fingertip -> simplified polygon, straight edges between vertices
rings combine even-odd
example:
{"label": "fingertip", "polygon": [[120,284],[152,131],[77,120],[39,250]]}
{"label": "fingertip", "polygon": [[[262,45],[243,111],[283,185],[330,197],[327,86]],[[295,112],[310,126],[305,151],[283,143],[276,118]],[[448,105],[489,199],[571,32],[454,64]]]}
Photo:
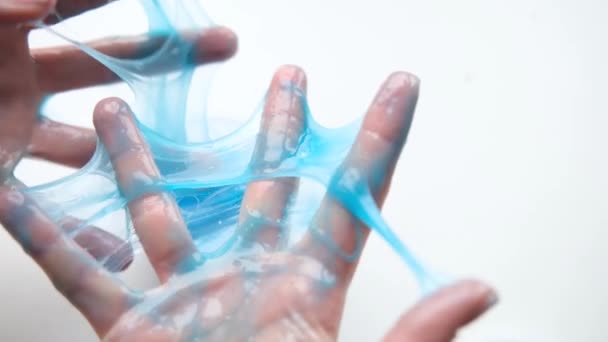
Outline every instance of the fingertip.
{"label": "fingertip", "polygon": [[287,64],[279,67],[276,71],[273,78],[273,82],[282,86],[286,85],[294,86],[303,90],[307,88],[307,77],[305,71],[300,67],[295,65]]}
{"label": "fingertip", "polygon": [[3,212],[9,211],[14,207],[20,205],[24,203],[25,199],[24,195],[13,186],[2,185],[0,188],[0,212],[5,213]]}
{"label": "fingertip", "polygon": [[475,307],[478,314],[479,315],[497,304],[499,300],[498,294],[493,287],[483,281],[476,279],[465,279],[445,289],[445,291],[451,291],[454,297],[459,296],[473,304],[472,307]]}
{"label": "fingertip", "polygon": [[0,2],[0,25],[5,24],[17,24],[44,18],[46,16],[53,10],[56,4],[56,0],[31,0],[27,1],[19,0],[4,0]]}
{"label": "fingertip", "polygon": [[19,225],[25,217],[24,213],[20,210],[24,205],[26,201],[25,195],[13,186],[0,186],[0,221],[6,226],[4,227],[10,230],[14,226]]}
{"label": "fingertip", "polygon": [[[111,233],[96,227],[87,227],[76,233],[74,237],[74,241],[83,248],[93,257],[98,261],[102,261],[105,268],[111,272],[119,272],[123,271],[132,263],[134,256],[133,250],[130,243],[118,237]],[[68,222],[62,226],[69,231],[73,227],[68,226],[70,225],[78,227],[78,222]]]}
{"label": "fingertip", "polygon": [[234,31],[226,27],[219,26],[214,29],[216,35],[221,38],[221,40],[225,45],[225,51],[231,55],[235,53],[238,47],[238,37]]}
{"label": "fingertip", "polygon": [[116,97],[109,97],[98,102],[95,108],[95,112],[101,115],[117,115],[123,113],[130,113],[129,105],[125,101],[120,98]]}
{"label": "fingertip", "polygon": [[[393,106],[397,103],[401,104],[398,106],[405,106],[400,110],[406,113],[413,111],[416,105],[419,93],[420,79],[413,74],[402,71],[398,71],[392,73],[385,81],[380,91],[377,95],[374,102],[377,106]],[[403,99],[400,101],[393,100],[398,98]]]}
{"label": "fingertip", "polygon": [[123,244],[117,252],[115,253],[106,261],[105,266],[108,271],[115,273],[122,272],[128,269],[134,260],[134,252],[132,246],[129,244]]}
{"label": "fingertip", "polygon": [[196,63],[204,63],[224,60],[233,56],[238,51],[238,37],[232,30],[226,27],[217,26],[202,32],[202,34],[198,37],[196,53],[194,59]]}
{"label": "fingertip", "polygon": [[417,341],[424,337],[425,341],[440,342],[452,340],[459,329],[476,319],[498,302],[498,297],[495,290],[484,282],[473,279],[467,279],[445,287],[425,298],[413,308],[403,315],[396,325],[388,334],[385,341]]}
{"label": "fingertip", "polygon": [[394,71],[388,78],[388,82],[398,84],[410,88],[418,88],[420,85],[420,81],[419,77],[412,73],[404,71]]}
{"label": "fingertip", "polygon": [[399,151],[406,140],[410,130],[418,100],[419,81],[418,77],[410,73],[399,71],[391,74],[384,82],[375,96],[364,120],[363,131],[376,135],[384,139],[385,142],[393,143],[397,146]]}
{"label": "fingertip", "polygon": [[95,107],[94,112],[93,120],[94,124],[97,129],[105,127],[107,125],[112,123],[119,115],[130,114],[131,112],[129,105],[123,100],[119,98],[115,97],[112,97],[99,101]]}

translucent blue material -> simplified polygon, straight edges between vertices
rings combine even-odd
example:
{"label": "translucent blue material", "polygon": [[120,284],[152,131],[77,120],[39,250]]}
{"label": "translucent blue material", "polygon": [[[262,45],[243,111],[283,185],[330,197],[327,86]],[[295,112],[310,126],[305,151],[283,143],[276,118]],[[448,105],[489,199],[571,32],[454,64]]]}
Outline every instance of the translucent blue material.
{"label": "translucent blue material", "polygon": [[[211,115],[203,110],[196,112],[187,110],[193,75],[197,68],[192,60],[193,42],[182,37],[179,32],[186,30],[204,30],[212,25],[196,0],[142,0],[148,18],[150,34],[161,34],[169,37],[155,54],[140,60],[130,60],[113,58],[78,42],[63,37],[109,68],[130,86],[135,95],[135,111],[138,124],[150,148],[162,176],[159,181],[141,177],[130,191],[120,191],[107,151],[100,143],[92,160],[77,173],[49,184],[31,188],[27,191],[40,203],[55,221],[74,216],[82,220],[81,228],[93,225],[107,230],[122,238],[136,251],[141,250],[127,208],[129,202],[147,193],[164,192],[174,195],[200,254],[189,267],[203,267],[212,260],[234,260],[235,256],[255,250],[262,254],[266,247],[250,240],[253,233],[271,220],[254,211],[249,212],[246,222],[239,218],[247,183],[264,180],[297,177],[301,182],[297,195],[287,204],[281,219],[273,219],[281,232],[281,250],[292,251],[305,236],[311,236],[338,257],[349,262],[356,260],[361,252],[361,230],[369,227],[382,236],[409,267],[425,292],[434,290],[439,283],[412,254],[383,219],[370,191],[370,183],[380,183],[386,175],[377,173],[365,178],[358,169],[341,166],[353,144],[362,121],[358,120],[344,127],[331,129],[319,125],[310,114],[303,91],[293,84],[286,83],[282,86],[300,97],[305,125],[299,141],[288,146],[284,142],[262,156],[255,156],[264,101],[246,122],[223,136],[210,138],[208,133],[192,139],[188,134],[188,125],[194,122],[204,125],[203,131],[212,130]],[[326,227],[316,227],[314,222],[326,222],[315,217],[322,201],[326,196],[353,215],[359,221],[353,227],[358,238],[353,250],[344,250],[332,238]],[[149,70],[159,69],[159,63],[170,64],[179,71],[163,75],[153,75]],[[105,259],[115,269],[128,260],[114,258],[111,252]],[[76,235],[80,229],[73,229],[70,233]]]}

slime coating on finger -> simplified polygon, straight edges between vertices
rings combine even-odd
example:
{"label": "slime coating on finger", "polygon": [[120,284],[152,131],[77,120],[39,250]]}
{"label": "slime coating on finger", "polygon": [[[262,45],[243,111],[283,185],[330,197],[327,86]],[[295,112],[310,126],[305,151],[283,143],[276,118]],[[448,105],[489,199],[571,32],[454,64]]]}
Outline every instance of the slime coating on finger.
{"label": "slime coating on finger", "polygon": [[[91,161],[75,174],[52,183],[27,189],[28,193],[38,201],[55,221],[69,217],[82,218],[82,228],[112,222],[112,231],[137,251],[141,250],[127,207],[132,201],[152,193],[167,193],[175,199],[197,250],[182,264],[183,268],[189,270],[202,267],[213,260],[234,260],[235,256],[272,250],[294,251],[301,249],[303,239],[310,237],[334,258],[353,263],[361,253],[363,229],[369,228],[381,235],[415,275],[424,293],[432,292],[438,285],[438,281],[407,248],[381,216],[373,194],[386,178],[387,166],[367,170],[345,163],[362,123],[362,118],[343,127],[331,129],[322,126],[315,121],[307,104],[305,92],[298,83],[288,79],[284,80],[279,91],[300,107],[301,117],[276,115],[261,132],[265,106],[269,93],[247,121],[223,136],[213,136],[210,114],[203,110],[195,113],[189,112],[187,107],[194,74],[198,67],[193,60],[194,42],[178,32],[208,29],[212,25],[197,1],[142,0],[149,24],[149,34],[168,37],[157,52],[142,59],[119,59],[104,54],[53,30],[111,70],[130,86],[135,95],[134,111],[137,124],[151,152],[160,176],[155,177],[136,171],[128,175],[127,186],[120,189],[108,149],[100,143]],[[286,198],[278,215],[269,215],[273,208],[249,208],[243,204],[248,183],[275,181],[298,178],[300,184],[290,198]],[[353,218],[350,249],[332,235],[335,211],[324,211],[319,209],[324,197]],[[275,242],[269,243],[260,237],[261,231],[269,227],[279,232]],[[102,260],[114,269],[120,269],[122,260],[111,253]],[[105,111],[118,113],[127,110],[118,102],[107,102]],[[194,123],[202,125],[201,134],[194,138],[187,129]],[[153,75],[152,70],[178,70],[162,75]],[[142,152],[128,150],[126,142],[117,142],[125,145],[125,154]],[[69,232],[74,237],[80,229],[74,229]],[[202,99],[207,94],[195,94]],[[273,198],[266,200],[274,206]]]}

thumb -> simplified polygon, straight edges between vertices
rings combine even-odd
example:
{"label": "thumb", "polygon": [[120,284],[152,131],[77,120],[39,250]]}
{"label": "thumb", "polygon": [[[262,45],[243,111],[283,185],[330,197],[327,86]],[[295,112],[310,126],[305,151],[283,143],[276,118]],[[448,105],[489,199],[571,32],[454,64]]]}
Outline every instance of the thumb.
{"label": "thumb", "polygon": [[480,316],[497,302],[497,296],[493,289],[481,282],[473,280],[466,280],[447,287],[424,299],[411,310],[403,315],[395,326],[385,337],[385,342],[451,342],[459,329]]}
{"label": "thumb", "polygon": [[9,25],[14,25],[43,18],[48,15],[48,13],[52,11],[55,6],[57,0],[0,0],[0,26]]}

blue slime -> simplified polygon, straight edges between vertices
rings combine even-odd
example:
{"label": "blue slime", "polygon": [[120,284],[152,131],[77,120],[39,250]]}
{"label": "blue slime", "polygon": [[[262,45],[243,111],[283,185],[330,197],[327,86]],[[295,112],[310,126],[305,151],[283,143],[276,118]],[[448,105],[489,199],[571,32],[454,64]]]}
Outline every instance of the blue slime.
{"label": "blue slime", "polygon": [[[107,150],[100,142],[94,156],[87,165],[74,174],[51,183],[29,188],[28,192],[47,212],[53,220],[59,221],[67,217],[76,217],[83,223],[69,233],[74,235],[87,226],[99,226],[124,239],[125,245],[135,251],[141,251],[137,235],[133,230],[127,207],[128,203],[146,193],[163,192],[174,196],[200,254],[188,267],[204,269],[215,262],[220,266],[237,260],[240,255],[265,252],[267,246],[256,245],[250,238],[261,227],[271,224],[281,229],[280,250],[291,253],[303,236],[311,236],[338,258],[351,262],[357,259],[361,251],[361,235],[365,225],[381,235],[413,272],[425,294],[437,288],[439,282],[410,252],[383,219],[371,193],[369,183],[382,181],[384,174],[372,174],[370,179],[362,176],[358,170],[342,166],[362,123],[361,119],[341,128],[329,129],[318,124],[310,113],[303,91],[293,84],[282,85],[300,98],[305,123],[300,139],[288,147],[284,141],[262,157],[262,163],[254,163],[264,101],[247,121],[227,134],[212,138],[207,134],[197,140],[189,137],[187,128],[192,122],[201,123],[208,131],[212,125],[206,111],[192,113],[187,110],[189,91],[197,67],[192,60],[193,42],[179,34],[185,30],[201,31],[212,24],[205,15],[197,0],[141,0],[148,18],[150,35],[161,34],[168,37],[161,48],[151,56],[136,60],[114,58],[68,38],[49,27],[44,27],[69,41],[114,72],[129,85],[135,95],[135,114],[138,126],[151,150],[162,177],[157,182],[142,178],[136,187],[127,193],[119,189]],[[251,210],[245,223],[238,219],[247,183],[290,177],[301,179],[298,194],[287,203],[281,218],[269,218]],[[358,220],[353,233],[359,238],[352,250],[344,251],[327,230],[314,226],[323,197],[328,197]],[[112,268],[119,268],[129,260],[114,257],[117,252],[106,255],[102,261]],[[161,63],[164,68],[170,63],[177,72],[155,76],[150,70],[158,69]],[[149,307],[140,309],[153,311],[156,304],[146,303]],[[331,283],[331,269],[325,279],[327,284]],[[320,222],[329,222],[330,218],[321,218]]]}

